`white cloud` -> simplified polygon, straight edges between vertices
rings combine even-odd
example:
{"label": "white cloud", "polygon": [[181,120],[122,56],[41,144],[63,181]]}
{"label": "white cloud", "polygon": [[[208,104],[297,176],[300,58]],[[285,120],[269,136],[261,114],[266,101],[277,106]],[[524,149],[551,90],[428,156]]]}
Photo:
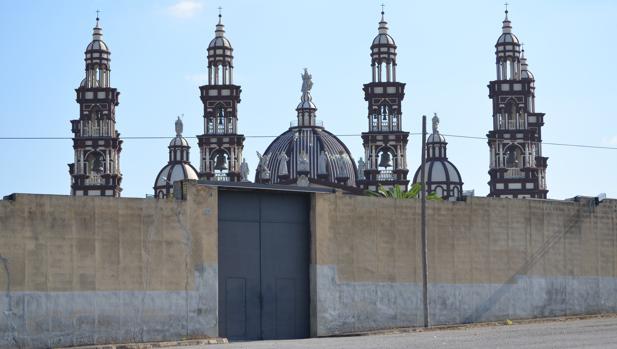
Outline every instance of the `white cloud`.
{"label": "white cloud", "polygon": [[180,18],[187,18],[191,17],[201,11],[203,7],[203,3],[199,0],[179,0],[174,4],[167,8],[168,13],[175,17]]}

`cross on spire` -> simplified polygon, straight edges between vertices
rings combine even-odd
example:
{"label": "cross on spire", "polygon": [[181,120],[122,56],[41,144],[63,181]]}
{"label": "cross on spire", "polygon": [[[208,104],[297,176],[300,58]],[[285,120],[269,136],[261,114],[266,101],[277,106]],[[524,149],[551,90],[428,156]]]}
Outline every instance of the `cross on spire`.
{"label": "cross on spire", "polygon": [[505,12],[508,13],[508,7],[509,3],[507,2],[505,2],[504,6],[505,4]]}
{"label": "cross on spire", "polygon": [[385,4],[382,3],[381,6],[381,14],[383,15],[384,14],[384,10]]}
{"label": "cross on spire", "polygon": [[217,16],[222,17],[222,7],[220,6],[218,7],[219,15]]}
{"label": "cross on spire", "polygon": [[96,20],[98,21],[99,20],[99,16],[100,12],[103,12],[101,10],[97,9],[96,12],[97,16],[96,14]]}

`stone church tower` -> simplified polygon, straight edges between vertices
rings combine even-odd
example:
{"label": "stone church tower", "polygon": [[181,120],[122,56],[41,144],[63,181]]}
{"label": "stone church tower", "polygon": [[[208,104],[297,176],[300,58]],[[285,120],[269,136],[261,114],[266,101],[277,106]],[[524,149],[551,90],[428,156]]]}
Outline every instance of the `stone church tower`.
{"label": "stone church tower", "polygon": [[547,198],[546,171],[548,158],[542,155],[542,146],[541,129],[544,124],[544,114],[535,111],[535,79],[529,69],[519,40],[513,33],[507,10],[503,25],[503,31],[496,44],[496,80],[490,82],[488,86],[493,108],[493,129],[487,134],[490,151],[490,166],[489,175],[490,197]]}
{"label": "stone church tower", "polygon": [[237,108],[240,101],[241,87],[233,84],[233,49],[229,41],[224,35],[225,32],[220,13],[219,21],[216,26],[215,35],[208,47],[208,83],[200,87],[200,97],[204,106],[204,134],[197,136],[200,150],[200,179],[222,181],[241,181],[241,171],[243,144],[245,136],[237,133]]}
{"label": "stone church tower", "polygon": [[359,160],[359,186],[369,190],[376,190],[380,184],[386,188],[399,185],[405,190],[409,182],[407,178],[408,172],[406,160],[406,150],[409,133],[402,131],[402,112],[401,103],[404,97],[405,84],[397,81],[396,75],[397,63],[397,47],[393,38],[388,33],[388,27],[382,10],[378,35],[374,38],[371,48],[372,81],[364,86],[365,99],[368,103],[368,132],[362,132],[362,138],[366,162]]}
{"label": "stone church tower", "polygon": [[110,86],[110,50],[102,39],[102,30],[97,16],[92,40],[85,50],[86,75],[76,92],[76,100],[80,107],[79,119],[71,121],[73,135],[74,163],[69,164],[69,172],[71,176],[71,195],[78,196],[103,196],[120,197],[122,175],[120,171],[120,156],[122,141],[116,129],[115,107],[120,103],[118,99],[120,92]]}

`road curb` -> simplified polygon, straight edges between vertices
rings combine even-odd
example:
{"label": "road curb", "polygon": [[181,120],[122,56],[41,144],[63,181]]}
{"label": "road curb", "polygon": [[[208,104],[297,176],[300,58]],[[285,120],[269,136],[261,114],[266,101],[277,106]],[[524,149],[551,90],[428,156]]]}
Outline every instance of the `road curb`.
{"label": "road curb", "polygon": [[220,344],[227,344],[228,340],[225,338],[210,338],[208,339],[199,339],[179,341],[163,342],[139,343],[109,344],[66,347],[57,347],[53,349],[145,349],[168,348],[191,346],[198,346]]}

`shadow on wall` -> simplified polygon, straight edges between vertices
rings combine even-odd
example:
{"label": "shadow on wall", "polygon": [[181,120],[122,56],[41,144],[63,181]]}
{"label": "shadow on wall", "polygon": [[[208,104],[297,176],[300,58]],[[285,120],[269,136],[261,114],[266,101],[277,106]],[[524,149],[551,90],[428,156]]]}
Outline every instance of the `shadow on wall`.
{"label": "shadow on wall", "polygon": [[489,313],[496,304],[506,295],[511,292],[512,285],[517,284],[518,280],[528,274],[535,264],[542,259],[553,246],[565,236],[573,231],[577,226],[580,230],[583,211],[589,209],[585,207],[578,207],[577,212],[568,219],[565,230],[559,230],[552,234],[530,257],[511,277],[484,302],[475,309],[472,314],[463,320],[464,323],[471,323],[479,321],[483,318],[485,314]]}

